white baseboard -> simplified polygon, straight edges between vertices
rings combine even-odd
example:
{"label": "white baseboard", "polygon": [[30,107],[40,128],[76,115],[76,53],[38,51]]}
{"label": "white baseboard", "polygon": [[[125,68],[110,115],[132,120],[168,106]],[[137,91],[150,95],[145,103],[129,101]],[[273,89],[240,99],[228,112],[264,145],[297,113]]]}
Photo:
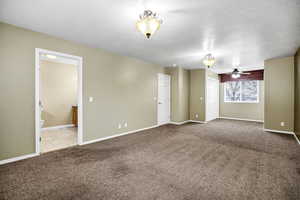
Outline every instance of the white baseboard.
{"label": "white baseboard", "polygon": [[298,137],[294,132],[288,131],[273,130],[271,129],[264,129],[264,131],[268,132],[279,133],[291,135],[293,135],[299,145],[300,145],[300,141]]}
{"label": "white baseboard", "polygon": [[97,139],[84,142],[80,145],[92,144],[91,143],[99,142],[105,140],[111,139],[113,138],[122,136],[138,132],[154,128],[158,127],[160,125],[157,125],[153,126],[144,128],[131,131],[126,132],[119,134],[114,135],[106,137],[100,138]]}
{"label": "white baseboard", "polygon": [[293,134],[295,138],[299,145],[300,145],[300,141],[297,135],[295,133]]}
{"label": "white baseboard", "polygon": [[265,121],[261,120],[247,119],[242,118],[238,118],[224,117],[219,117],[219,119],[226,119],[233,120],[244,121],[259,122],[263,123]]}
{"label": "white baseboard", "polygon": [[180,125],[190,122],[190,120],[185,120],[187,121],[179,122],[169,122],[169,124]]}
{"label": "white baseboard", "polygon": [[189,122],[197,123],[206,124],[208,122],[204,121],[192,120],[189,120]]}
{"label": "white baseboard", "polygon": [[166,125],[171,123],[172,122],[168,122],[164,123],[158,124],[156,125],[157,127],[161,126]]}
{"label": "white baseboard", "polygon": [[28,154],[16,157],[3,160],[0,160],[0,165],[9,164],[7,163],[15,162],[21,160],[27,159],[33,157],[40,155],[36,153],[31,153],[33,154]]}
{"label": "white baseboard", "polygon": [[264,131],[267,132],[280,133],[294,135],[294,132],[288,131],[275,130],[271,129],[265,129],[264,127]]}
{"label": "white baseboard", "polygon": [[167,124],[181,125],[191,122],[196,123],[204,123],[202,124],[207,123],[206,121],[202,121],[192,120],[185,120],[187,121],[179,122],[171,122]]}
{"label": "white baseboard", "polygon": [[[84,145],[101,141],[106,140],[117,137],[130,134],[133,133],[158,127],[160,125],[156,125],[154,126],[148,127],[131,131],[130,131],[123,133],[111,136],[106,137],[93,140],[85,142],[79,145]],[[11,158],[4,160],[0,160],[0,165],[3,165],[8,163],[15,162],[17,161],[26,159],[40,155],[37,153],[31,153],[33,154],[29,154],[12,158]],[[57,127],[46,127],[48,128],[52,128],[47,130],[62,128],[71,127],[72,127],[74,126],[72,123],[72,126],[70,125],[65,125]]]}
{"label": "white baseboard", "polygon": [[69,124],[65,125],[61,125],[57,126],[46,127],[42,128],[42,131],[47,130],[53,130],[65,128],[75,127],[75,125],[73,124]]}
{"label": "white baseboard", "polygon": [[181,122],[171,122],[164,124],[156,125],[149,127],[144,128],[131,131],[126,132],[119,134],[114,135],[106,137],[100,138],[97,139],[84,142],[81,144],[79,145],[83,145],[99,142],[105,140],[111,139],[113,138],[122,136],[138,132],[145,130],[146,130],[158,127],[163,125],[170,124],[181,125],[189,122],[202,123],[208,123],[203,121],[188,120],[187,121]]}
{"label": "white baseboard", "polygon": [[[144,128],[126,132],[119,134],[114,135],[89,141],[83,142],[84,143],[79,145],[84,145],[102,141],[105,140],[111,139],[113,138],[122,136],[146,130],[158,127],[159,125],[155,125],[153,126]],[[12,158],[11,158],[4,160],[0,160],[0,165],[2,165],[13,162],[26,159],[40,155],[37,153],[31,153],[33,154],[29,154]],[[274,130],[268,129],[264,129],[264,131],[271,132],[287,134],[294,135],[294,136],[300,146],[300,141],[299,139],[294,132],[284,131]],[[181,125],[189,122],[200,123],[208,123],[204,121],[188,120],[187,121],[181,122],[170,122],[170,124]],[[71,125],[67,125],[59,126],[59,128],[71,127],[75,126],[73,124]],[[51,127],[53,129],[58,129],[56,128],[55,128]],[[50,127],[46,127],[49,128],[51,128]]]}

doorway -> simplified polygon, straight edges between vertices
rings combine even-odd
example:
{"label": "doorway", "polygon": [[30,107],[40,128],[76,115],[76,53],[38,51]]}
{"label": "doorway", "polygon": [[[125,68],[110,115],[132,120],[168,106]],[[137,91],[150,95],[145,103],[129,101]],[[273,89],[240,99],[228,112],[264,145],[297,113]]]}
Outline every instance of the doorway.
{"label": "doorway", "polygon": [[158,91],[157,106],[158,112],[157,110],[157,115],[158,125],[161,125],[166,124],[170,122],[170,90],[171,80],[170,76],[165,74],[159,73],[158,76]]}
{"label": "doorway", "polygon": [[38,154],[69,147],[75,145],[82,144],[82,58],[80,57],[53,51],[37,48],[35,54],[35,118],[36,140],[36,153]]}
{"label": "doorway", "polygon": [[207,78],[207,82],[206,80],[207,86],[206,85],[207,91],[207,95],[206,112],[206,121],[210,121],[219,118],[219,80],[212,78]]}

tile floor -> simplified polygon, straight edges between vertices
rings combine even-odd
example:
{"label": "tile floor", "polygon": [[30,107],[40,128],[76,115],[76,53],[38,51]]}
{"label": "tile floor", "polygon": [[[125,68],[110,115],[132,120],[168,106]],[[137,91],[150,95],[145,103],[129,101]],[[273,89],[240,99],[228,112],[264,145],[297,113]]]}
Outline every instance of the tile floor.
{"label": "tile floor", "polygon": [[65,148],[76,145],[77,143],[77,128],[73,127],[69,128],[65,128],[53,130],[43,130],[41,133],[41,153],[43,153],[51,151]]}

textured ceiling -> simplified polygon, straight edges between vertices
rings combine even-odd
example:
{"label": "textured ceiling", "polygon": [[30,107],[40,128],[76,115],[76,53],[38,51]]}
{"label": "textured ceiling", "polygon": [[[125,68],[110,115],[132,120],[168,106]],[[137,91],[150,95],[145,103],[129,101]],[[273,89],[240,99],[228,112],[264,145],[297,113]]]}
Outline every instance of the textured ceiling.
{"label": "textured ceiling", "polygon": [[[84,0],[0,0],[0,21],[12,24],[33,30],[91,46],[105,49],[123,55],[131,56],[165,66],[170,66],[174,64],[188,68],[203,68],[202,59],[207,53],[211,53],[218,59],[214,71],[219,72],[230,71],[233,66],[239,64],[242,69],[253,69],[262,68],[264,59],[292,55],[300,45],[300,0],[167,0]],[[149,40],[136,30],[135,23],[139,15],[145,7],[159,13],[164,22],[158,32]]]}

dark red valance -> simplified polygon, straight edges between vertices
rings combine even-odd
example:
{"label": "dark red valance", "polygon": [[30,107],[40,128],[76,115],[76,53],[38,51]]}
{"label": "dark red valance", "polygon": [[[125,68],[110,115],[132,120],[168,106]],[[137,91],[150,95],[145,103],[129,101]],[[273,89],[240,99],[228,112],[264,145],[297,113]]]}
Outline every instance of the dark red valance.
{"label": "dark red valance", "polygon": [[241,74],[240,78],[235,79],[231,77],[231,74],[219,74],[221,82],[221,83],[231,81],[249,80],[264,80],[264,70],[257,70],[253,71],[244,71],[251,74],[249,74],[245,75]]}

